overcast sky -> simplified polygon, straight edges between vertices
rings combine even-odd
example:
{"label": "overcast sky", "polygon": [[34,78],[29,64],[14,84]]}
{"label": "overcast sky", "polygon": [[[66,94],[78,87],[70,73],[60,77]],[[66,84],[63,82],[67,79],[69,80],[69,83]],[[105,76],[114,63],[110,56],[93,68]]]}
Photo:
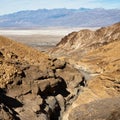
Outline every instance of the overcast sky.
{"label": "overcast sky", "polygon": [[10,13],[19,11],[24,10],[33,10],[45,8],[49,9],[58,8],[76,8],[76,9],[81,7],[90,8],[105,8],[107,9],[120,8],[120,0],[0,0],[0,15]]}

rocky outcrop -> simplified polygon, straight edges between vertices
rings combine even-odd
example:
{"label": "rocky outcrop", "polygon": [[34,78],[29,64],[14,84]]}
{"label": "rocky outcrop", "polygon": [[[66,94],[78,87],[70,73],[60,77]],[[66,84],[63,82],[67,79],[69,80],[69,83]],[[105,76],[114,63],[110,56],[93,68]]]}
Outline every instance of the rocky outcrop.
{"label": "rocky outcrop", "polygon": [[[51,119],[52,120],[56,120],[60,119],[67,107],[68,106],[70,105],[81,89],[83,85],[81,84],[84,80],[83,77],[78,70],[74,68],[66,62],[62,60],[55,58],[50,58],[45,54],[44,54],[26,46],[3,37],[0,37],[0,43],[1,47],[0,52],[0,107],[0,119],[9,120],[26,120],[30,119],[43,120],[47,120]],[[72,82],[73,80],[74,84]]]}
{"label": "rocky outcrop", "polygon": [[[106,32],[106,36],[108,33],[108,38],[104,40],[108,42],[106,44],[102,44],[95,47],[92,45],[85,48],[87,49],[85,53],[81,51],[79,51],[81,49],[79,49],[75,50],[81,54],[81,58],[77,53],[76,55],[71,52],[69,56],[64,56],[67,61],[75,68],[79,70],[82,74],[88,81],[86,81],[86,85],[83,89],[83,92],[81,92],[67,111],[68,112],[65,112],[63,116],[63,120],[71,120],[73,119],[78,120],[78,119],[82,120],[82,119],[86,120],[90,119],[90,120],[94,119],[96,120],[98,119],[103,120],[114,119],[118,120],[120,119],[119,112],[119,107],[115,106],[118,105],[120,93],[120,69],[119,71],[120,65],[120,57],[119,53],[120,45],[120,39],[119,34],[120,36],[120,30],[118,29],[119,24],[115,24],[118,25],[116,28],[114,24],[113,26],[108,28],[115,28],[113,30],[115,30],[113,34],[112,30],[113,29],[109,29],[111,30],[111,34],[109,34],[109,32]],[[109,110],[105,110],[105,108],[109,108]],[[103,108],[98,107],[103,105]],[[99,41],[93,41],[97,43]],[[104,108],[105,112],[102,112]],[[109,99],[108,101],[105,99]],[[112,99],[115,98],[116,100]],[[93,46],[94,49],[92,49]],[[90,47],[91,49],[89,50]],[[95,103],[98,102],[97,104]],[[109,107],[106,106],[108,105]]]}
{"label": "rocky outcrop", "polygon": [[[54,50],[54,58],[50,57],[46,54],[33,49],[26,46],[3,37],[0,37],[0,98],[0,119],[7,120],[27,120],[31,119],[40,120],[91,120],[119,120],[120,116],[119,108],[120,100],[120,56],[119,52],[120,48],[120,25],[119,23],[112,26],[104,28],[94,31],[87,30],[83,30],[77,33],[75,32],[64,38],[58,45]],[[55,58],[56,54],[58,54],[59,58]],[[60,47],[62,49],[60,52]],[[62,55],[64,57],[59,57]]]}
{"label": "rocky outcrop", "polygon": [[[78,32],[74,32],[69,34],[69,35],[64,37],[61,41],[51,52],[53,56],[56,56],[64,58],[67,62],[79,71],[80,71],[83,76],[85,79],[84,84],[85,86],[77,97],[64,113],[63,118],[63,120],[73,120],[71,119],[80,120],[94,120],[92,119],[99,120],[105,120],[112,119],[119,120],[120,116],[119,111],[119,105],[120,99],[119,101],[120,93],[120,57],[119,53],[120,47],[120,23],[118,23],[108,27],[101,28],[95,31],[86,30],[82,30]],[[109,110],[105,109],[108,108]]]}
{"label": "rocky outcrop", "polygon": [[55,48],[52,49],[50,53],[54,56],[58,56],[56,57],[63,56],[69,56],[73,58],[74,55],[74,59],[79,59],[87,53],[88,51],[93,50],[101,46],[108,44],[110,42],[118,40],[120,37],[120,32],[119,34],[120,28],[120,23],[117,23],[111,26],[101,28],[95,31],[92,31],[87,29],[83,30],[81,30],[78,32],[73,32],[64,37],[57,45]]}
{"label": "rocky outcrop", "polygon": [[[115,107],[120,105],[118,105],[120,94],[120,69],[119,71],[120,65],[120,57],[119,53],[120,45],[120,41],[118,40],[119,41],[115,41],[103,46],[96,49],[96,50],[88,52],[85,56],[80,59],[80,60],[72,62],[70,61],[73,66],[83,73],[84,76],[87,76],[86,86],[84,87],[82,91],[75,100],[68,110],[65,112],[63,116],[63,120],[70,120],[75,119],[75,120],[79,119],[82,120],[82,119],[86,120],[90,119],[91,120],[94,118],[95,120],[99,119],[101,120],[105,120],[112,119],[119,120],[120,116],[119,115],[119,107]],[[105,110],[105,108],[109,108],[109,110]],[[98,107],[100,106],[103,106],[103,108]],[[108,101],[105,99],[109,99]],[[111,104],[110,102],[111,100]]]}

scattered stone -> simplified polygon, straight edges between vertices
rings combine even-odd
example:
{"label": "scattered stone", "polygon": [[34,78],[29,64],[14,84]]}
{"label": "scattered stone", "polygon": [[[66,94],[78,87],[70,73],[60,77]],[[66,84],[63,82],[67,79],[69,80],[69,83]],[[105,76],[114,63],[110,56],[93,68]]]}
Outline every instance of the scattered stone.
{"label": "scattered stone", "polygon": [[54,65],[56,69],[61,69],[65,68],[66,62],[58,59],[55,59],[54,61]]}
{"label": "scattered stone", "polygon": [[50,84],[51,83],[47,80],[43,80],[39,81],[38,85],[41,92],[44,92],[45,90],[49,90]]}
{"label": "scattered stone", "polygon": [[55,97],[51,96],[47,98],[46,101],[46,102],[49,106],[49,107],[52,111],[53,113],[54,111],[57,106],[58,105],[56,100]]}

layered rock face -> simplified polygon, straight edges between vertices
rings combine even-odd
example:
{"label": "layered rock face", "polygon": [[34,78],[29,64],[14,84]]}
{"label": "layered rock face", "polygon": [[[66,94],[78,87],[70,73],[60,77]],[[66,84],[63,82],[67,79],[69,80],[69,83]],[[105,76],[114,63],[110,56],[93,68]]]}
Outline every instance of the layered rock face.
{"label": "layered rock face", "polygon": [[81,73],[70,65],[64,61],[56,58],[49,58],[48,55],[42,53],[26,46],[3,37],[0,37],[0,107],[0,119],[5,120],[30,120],[28,119],[35,120],[56,120],[61,118],[63,114],[66,109],[72,102],[82,88],[84,79]]}
{"label": "layered rock face", "polygon": [[120,33],[119,35],[120,29],[120,23],[117,23],[111,26],[101,28],[95,31],[92,31],[88,29],[82,30],[78,32],[73,32],[64,37],[57,45],[52,51],[51,49],[51,54],[55,56],[73,56],[73,54],[76,59],[76,56],[80,58],[85,55],[88,51],[93,50],[99,47],[109,43],[110,42],[118,40],[120,37]]}

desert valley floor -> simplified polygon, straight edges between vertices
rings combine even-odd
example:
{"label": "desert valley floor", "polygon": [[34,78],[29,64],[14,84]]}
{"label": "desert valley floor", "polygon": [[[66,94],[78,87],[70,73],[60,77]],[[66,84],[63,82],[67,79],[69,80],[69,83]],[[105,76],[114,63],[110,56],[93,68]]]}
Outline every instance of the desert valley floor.
{"label": "desert valley floor", "polygon": [[88,29],[95,30],[98,28],[96,27],[91,28],[87,27],[89,28],[49,28],[33,29],[1,29],[0,31],[0,35],[2,35],[14,40],[25,44],[33,47],[38,49],[39,50],[43,51],[47,51],[51,48],[53,47],[58,43],[59,43],[62,38],[66,35],[74,31],[78,31],[82,29]]}

